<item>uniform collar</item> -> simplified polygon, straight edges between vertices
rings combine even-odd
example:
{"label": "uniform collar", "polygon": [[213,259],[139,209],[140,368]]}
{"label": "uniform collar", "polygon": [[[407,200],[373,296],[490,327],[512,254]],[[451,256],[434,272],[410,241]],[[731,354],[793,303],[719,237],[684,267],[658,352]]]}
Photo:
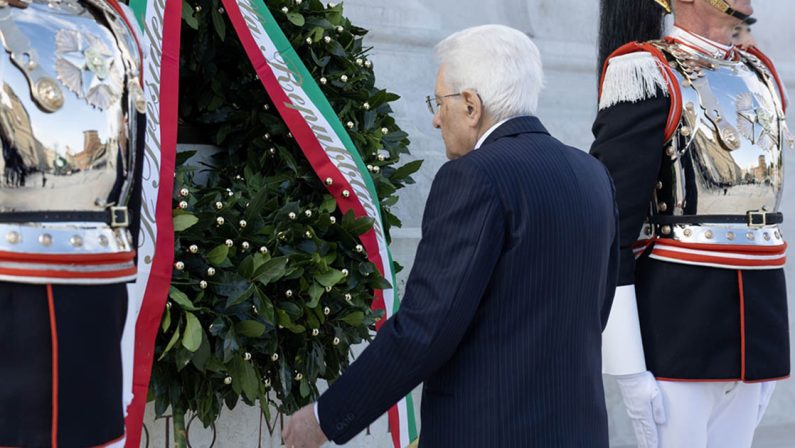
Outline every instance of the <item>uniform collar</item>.
{"label": "uniform collar", "polygon": [[713,58],[718,59],[732,60],[736,58],[736,48],[733,44],[729,45],[722,44],[686,30],[679,26],[674,26],[672,31],[669,35],[670,38],[684,46],[687,51],[700,53]]}

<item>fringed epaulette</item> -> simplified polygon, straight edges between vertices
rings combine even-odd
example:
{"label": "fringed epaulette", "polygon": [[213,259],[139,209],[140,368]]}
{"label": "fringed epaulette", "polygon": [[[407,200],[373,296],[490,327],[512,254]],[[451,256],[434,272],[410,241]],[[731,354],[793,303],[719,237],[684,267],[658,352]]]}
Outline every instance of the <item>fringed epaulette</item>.
{"label": "fringed epaulette", "polygon": [[631,103],[655,97],[661,94],[671,98],[668,117],[664,134],[664,141],[668,141],[673,135],[679,123],[682,113],[681,101],[682,95],[680,86],[664,52],[665,44],[662,40],[649,42],[631,42],[620,47],[611,54],[605,61],[600,81],[599,96],[599,110],[603,110],[620,103],[627,102]]}
{"label": "fringed epaulette", "polygon": [[655,97],[661,92],[668,96],[668,86],[661,70],[660,61],[650,53],[643,51],[639,51],[610,58],[607,62],[599,103],[599,109],[602,110],[623,102],[628,102],[632,103]]}

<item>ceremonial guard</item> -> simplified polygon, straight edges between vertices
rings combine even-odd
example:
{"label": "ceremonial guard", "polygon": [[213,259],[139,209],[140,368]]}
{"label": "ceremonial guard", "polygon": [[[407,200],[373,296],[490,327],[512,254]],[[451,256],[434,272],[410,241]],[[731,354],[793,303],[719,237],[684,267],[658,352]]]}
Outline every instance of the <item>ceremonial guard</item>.
{"label": "ceremonial guard", "polygon": [[0,5],[0,137],[3,152],[0,161],[0,447],[74,447],[103,446],[125,435],[120,344],[127,308],[127,285],[136,275],[135,253],[142,165],[145,103],[141,87],[141,54],[133,21],[115,0],[1,0]]}
{"label": "ceremonial guard", "polygon": [[[600,49],[602,64],[598,114],[593,129],[596,140],[590,152],[605,163],[614,179],[621,223],[622,254],[619,285],[603,342],[604,373],[615,375],[641,447],[688,448],[749,448],[776,381],[790,376],[790,359],[784,267],[786,243],[780,229],[784,150],[794,145],[785,121],[786,95],[772,62],[756,48],[739,49],[731,44],[734,28],[752,14],[751,0],[646,0],[602,0]],[[676,13],[672,31],[663,37],[664,11]]]}

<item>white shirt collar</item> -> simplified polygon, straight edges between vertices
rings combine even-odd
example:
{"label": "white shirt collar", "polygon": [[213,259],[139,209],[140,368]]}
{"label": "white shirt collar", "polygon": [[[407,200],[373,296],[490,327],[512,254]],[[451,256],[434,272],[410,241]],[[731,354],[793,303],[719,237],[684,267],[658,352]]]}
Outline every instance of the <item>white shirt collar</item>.
{"label": "white shirt collar", "polygon": [[697,50],[707,55],[720,59],[728,59],[732,57],[735,49],[734,45],[725,45],[694,33],[688,31],[678,26],[674,26],[672,31],[669,36],[674,38],[686,44],[692,50]]}
{"label": "white shirt collar", "polygon": [[474,150],[479,149],[488,137],[499,127],[503,124],[512,119],[518,117],[516,116],[510,117],[500,121],[491,126],[479,139],[475,145]]}

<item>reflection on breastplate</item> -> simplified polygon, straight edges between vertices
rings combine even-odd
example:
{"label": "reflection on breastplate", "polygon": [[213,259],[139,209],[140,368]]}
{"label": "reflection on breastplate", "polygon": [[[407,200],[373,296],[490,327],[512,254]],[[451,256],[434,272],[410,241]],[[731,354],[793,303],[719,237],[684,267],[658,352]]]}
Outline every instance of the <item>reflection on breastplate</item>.
{"label": "reflection on breastplate", "polygon": [[781,200],[783,176],[782,148],[787,145],[785,136],[788,132],[777,93],[761,67],[756,66],[748,60],[726,61],[691,55],[682,64],[682,53],[675,53],[675,72],[681,86],[683,105],[682,123],[671,143],[660,179],[663,186],[657,193],[657,211],[664,214],[683,215],[743,214],[753,210],[777,211]]}
{"label": "reflection on breastplate", "polygon": [[126,205],[131,189],[131,178],[136,155],[135,128],[136,110],[141,108],[137,52],[133,52],[133,37],[116,12],[100,1],[36,1],[26,8],[0,7],[0,29],[4,47],[0,52],[0,142],[3,148],[0,163],[0,211],[99,211],[112,204]]}

